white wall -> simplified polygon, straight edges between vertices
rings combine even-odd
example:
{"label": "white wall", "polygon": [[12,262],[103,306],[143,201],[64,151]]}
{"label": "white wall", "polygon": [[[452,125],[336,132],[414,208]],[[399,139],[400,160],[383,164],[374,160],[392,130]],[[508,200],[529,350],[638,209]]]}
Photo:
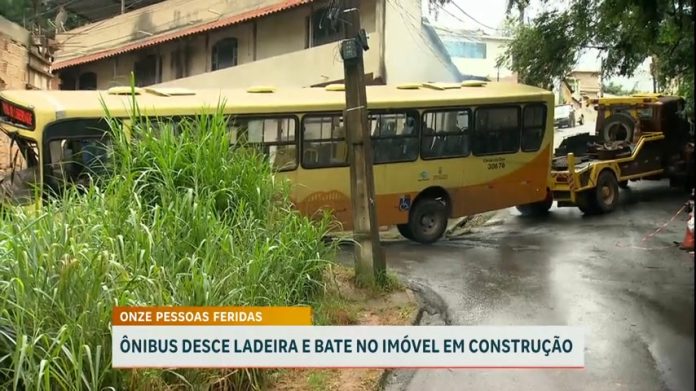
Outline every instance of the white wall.
{"label": "white wall", "polygon": [[495,82],[498,78],[503,79],[512,76],[513,72],[509,69],[505,67],[498,68],[496,64],[498,57],[502,55],[506,50],[506,46],[509,41],[501,39],[489,38],[483,38],[477,42],[482,42],[486,44],[486,58],[482,59],[457,57],[452,57],[452,60],[462,74],[486,77]]}
{"label": "white wall", "polygon": [[410,82],[449,82],[458,81],[448,66],[448,60],[434,45],[421,23],[421,0],[386,0],[385,54],[386,82],[392,84]]}

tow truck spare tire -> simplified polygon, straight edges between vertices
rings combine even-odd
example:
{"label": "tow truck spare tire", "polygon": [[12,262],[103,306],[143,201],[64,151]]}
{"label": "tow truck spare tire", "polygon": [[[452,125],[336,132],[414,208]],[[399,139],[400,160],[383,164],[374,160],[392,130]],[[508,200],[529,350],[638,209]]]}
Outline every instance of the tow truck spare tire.
{"label": "tow truck spare tire", "polygon": [[635,123],[630,115],[623,113],[615,113],[605,119],[601,133],[601,137],[605,142],[622,141],[632,142],[635,129]]}

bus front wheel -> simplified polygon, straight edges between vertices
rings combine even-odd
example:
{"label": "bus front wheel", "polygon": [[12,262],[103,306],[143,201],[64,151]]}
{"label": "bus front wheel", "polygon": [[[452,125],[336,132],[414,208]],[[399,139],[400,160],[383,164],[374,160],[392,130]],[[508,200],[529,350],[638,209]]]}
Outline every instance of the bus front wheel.
{"label": "bus front wheel", "polygon": [[412,236],[408,239],[425,244],[430,244],[435,242],[442,237],[447,227],[448,221],[448,213],[446,204],[442,201],[432,198],[427,198],[418,201],[414,206],[409,217],[408,228],[407,232]]}
{"label": "bus front wheel", "polygon": [[405,238],[411,240],[413,240],[413,236],[410,230],[409,225],[410,224],[397,224],[397,228],[399,233]]}

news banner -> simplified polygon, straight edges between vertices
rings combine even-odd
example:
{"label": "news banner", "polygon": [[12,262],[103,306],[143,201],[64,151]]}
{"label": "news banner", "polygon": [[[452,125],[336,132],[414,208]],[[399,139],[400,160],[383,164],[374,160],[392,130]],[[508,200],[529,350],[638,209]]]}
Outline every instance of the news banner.
{"label": "news banner", "polygon": [[112,319],[112,364],[114,368],[408,368],[584,368],[584,332],[581,327],[567,326],[312,326],[312,312],[310,307],[114,307]]}

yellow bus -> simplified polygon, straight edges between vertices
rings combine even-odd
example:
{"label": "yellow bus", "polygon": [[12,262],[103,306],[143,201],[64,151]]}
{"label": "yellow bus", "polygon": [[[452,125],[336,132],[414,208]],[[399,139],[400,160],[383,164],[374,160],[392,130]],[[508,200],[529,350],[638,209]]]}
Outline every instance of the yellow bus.
{"label": "yellow bus", "polygon": [[[433,243],[446,231],[448,219],[515,206],[524,214],[547,212],[552,202],[548,184],[553,143],[553,94],[545,90],[517,84],[463,82],[376,86],[367,86],[369,121],[373,145],[377,219],[380,226],[396,225],[403,236],[420,243]],[[140,88],[118,87],[103,91],[0,91],[0,127],[11,139],[12,149],[12,173],[2,181],[3,198],[27,203],[32,199],[25,183],[36,183],[41,188],[77,181],[85,169],[86,156],[102,156],[99,147],[109,134],[102,103],[113,117],[128,121],[133,99],[144,116],[170,120],[200,114],[203,107],[216,108],[223,101],[232,134],[244,131],[247,142],[261,146],[282,176],[292,181],[292,201],[300,211],[308,215],[329,208],[346,230],[351,229],[348,147],[342,119],[346,96],[341,84],[320,88],[256,88],[232,90],[200,90]]]}

